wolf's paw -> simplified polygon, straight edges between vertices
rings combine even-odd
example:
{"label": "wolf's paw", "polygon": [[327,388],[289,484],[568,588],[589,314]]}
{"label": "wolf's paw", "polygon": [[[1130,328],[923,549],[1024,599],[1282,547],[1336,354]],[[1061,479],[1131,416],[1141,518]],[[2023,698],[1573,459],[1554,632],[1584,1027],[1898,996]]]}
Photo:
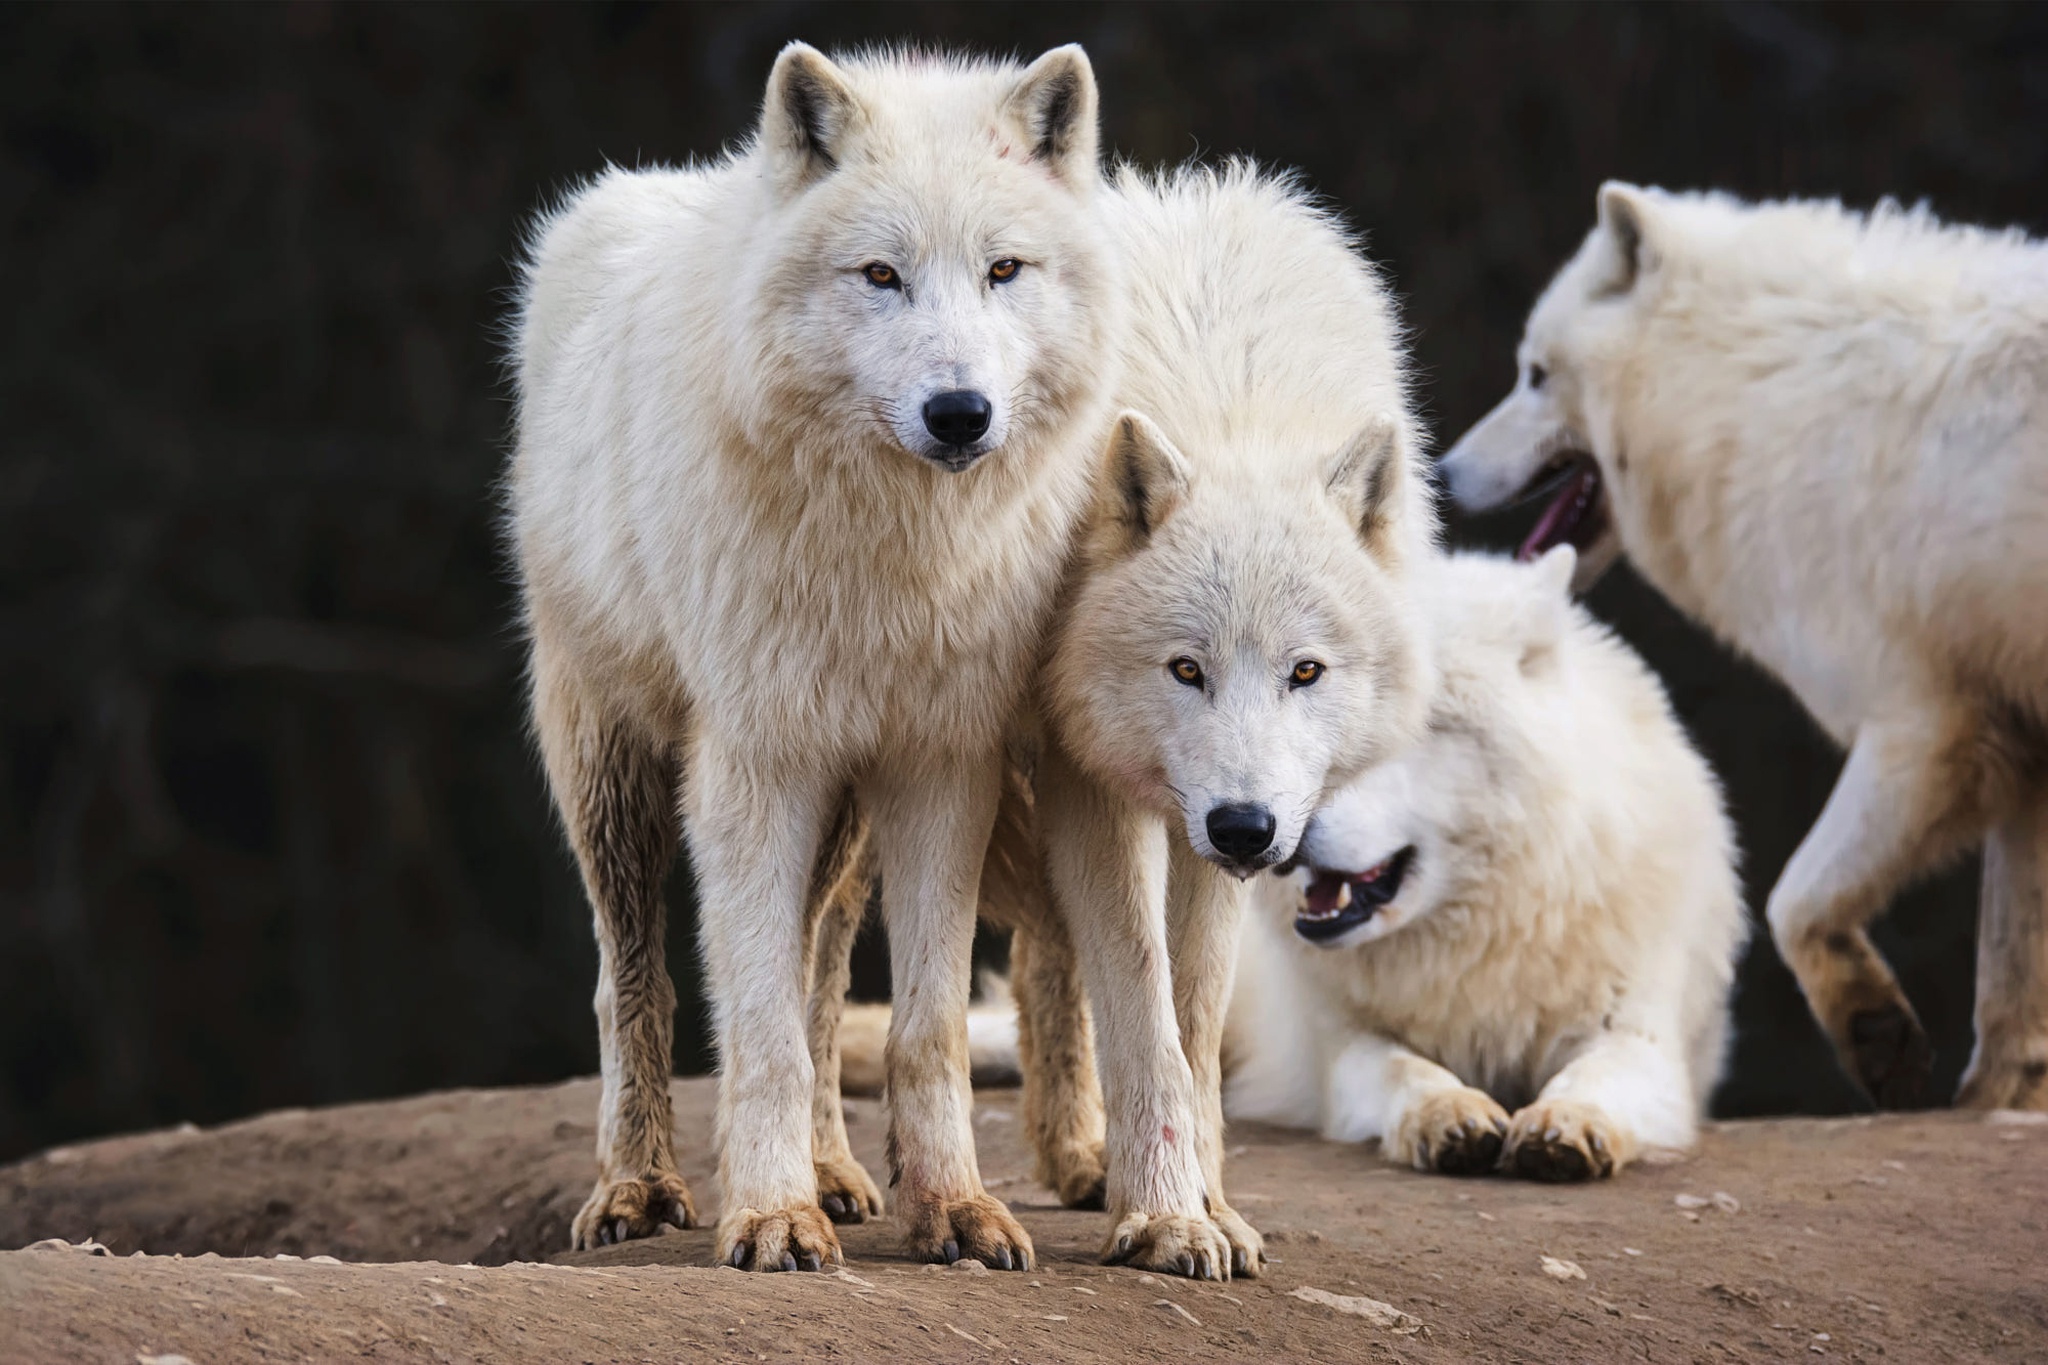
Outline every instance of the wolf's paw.
{"label": "wolf's paw", "polygon": [[2021,1056],[1972,1066],[1957,1094],[1955,1102],[1957,1108],[1980,1110],[2021,1110],[2048,1111],[2048,1059]]}
{"label": "wolf's paw", "polygon": [[1106,1207],[1106,1166],[1103,1144],[1095,1143],[1062,1148],[1055,1152],[1042,1155],[1039,1161],[1041,1182],[1056,1192],[1062,1204],[1070,1209],[1101,1210]]}
{"label": "wolf's paw", "polygon": [[1502,1162],[1504,1168],[1521,1177],[1552,1182],[1574,1182],[1610,1176],[1626,1161],[1628,1141],[1605,1112],[1593,1105],[1569,1100],[1538,1100],[1515,1114],[1509,1127]]}
{"label": "wolf's paw", "polygon": [[833,1223],[858,1224],[871,1217],[880,1217],[884,1211],[883,1198],[876,1184],[860,1164],[849,1156],[819,1160],[814,1163],[820,1206]]}
{"label": "wolf's paw", "polygon": [[1506,1111],[1486,1093],[1469,1086],[1432,1093],[1404,1114],[1388,1146],[1389,1158],[1420,1170],[1455,1175],[1481,1174],[1496,1170],[1511,1121]]}
{"label": "wolf's paw", "polygon": [[1266,1267],[1262,1235],[1232,1208],[1212,1201],[1211,1217],[1222,1231],[1230,1247],[1230,1277],[1251,1279],[1259,1276]]}
{"label": "wolf's paw", "polygon": [[1212,1217],[1200,1215],[1147,1214],[1135,1213],[1125,1217],[1112,1234],[1102,1258],[1105,1264],[1125,1265],[1197,1279],[1229,1280],[1232,1272],[1232,1247],[1228,1236]]}
{"label": "wolf's paw", "polygon": [[696,1225],[697,1219],[689,1189],[680,1175],[665,1171],[641,1178],[612,1181],[601,1180],[572,1223],[572,1249],[583,1250],[655,1235],[663,1224],[685,1229]]}
{"label": "wolf's paw", "polygon": [[827,1265],[843,1265],[843,1257],[837,1235],[821,1208],[813,1206],[764,1211],[744,1207],[727,1213],[718,1222],[715,1245],[718,1263],[746,1270],[769,1271],[821,1270]]}
{"label": "wolf's paw", "polygon": [[1860,1084],[1878,1107],[1885,1110],[1915,1109],[1924,1105],[1934,1056],[1927,1034],[1906,1006],[1897,1001],[1855,1012],[1848,1017],[1845,1051]]}
{"label": "wolf's paw", "polygon": [[898,1212],[909,1222],[907,1241],[912,1255],[926,1262],[949,1264],[962,1259],[974,1259],[994,1270],[1030,1270],[1036,1261],[1032,1241],[1002,1202],[984,1193],[968,1198],[949,1201],[934,1199],[915,1204],[905,1199]]}

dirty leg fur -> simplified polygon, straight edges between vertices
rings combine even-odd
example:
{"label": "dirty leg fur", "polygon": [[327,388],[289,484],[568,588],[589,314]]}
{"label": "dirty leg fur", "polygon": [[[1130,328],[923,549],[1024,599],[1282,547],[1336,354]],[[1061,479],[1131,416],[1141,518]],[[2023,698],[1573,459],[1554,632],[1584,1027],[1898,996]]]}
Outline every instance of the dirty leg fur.
{"label": "dirty leg fur", "polygon": [[599,1176],[594,1190],[572,1223],[572,1243],[578,1249],[653,1235],[661,1226],[692,1227],[697,1216],[688,1187],[676,1170],[670,1090],[674,990],[666,968],[664,882],[678,843],[675,751],[601,708],[558,670],[542,635],[535,648],[535,712],[544,760],[592,904],[599,950],[599,982],[594,1004],[599,1027],[602,1079],[597,1145]]}
{"label": "dirty leg fur", "polygon": [[1028,1270],[1035,1260],[1031,1239],[1002,1203],[982,1186],[975,1157],[966,1023],[977,890],[994,820],[1002,771],[998,755],[979,762],[950,757],[899,758],[897,767],[866,782],[858,795],[872,822],[891,952],[893,1001],[886,1059],[890,1117],[888,1147],[896,1204],[911,1254],[932,1263],[974,1258],[993,1268]]}
{"label": "dirty leg fur", "polygon": [[1847,1071],[1881,1109],[1911,1108],[1924,1102],[1933,1055],[1927,1037],[1892,972],[1869,939],[1865,927],[1903,883],[1974,841],[1982,827],[1972,731],[1967,725],[1917,715],[1907,720],[1869,722],[1859,734],[1820,818],[1798,848],[1768,900],[1767,914],[1775,941]]}
{"label": "dirty leg fur", "polygon": [[1976,1047],[1956,1098],[1959,1106],[1978,1109],[2048,1110],[2048,781],[2038,781],[2021,793],[2012,810],[1994,825],[1986,842],[1981,888],[1976,1010]]}
{"label": "dirty leg fur", "polygon": [[852,949],[866,911],[873,880],[865,824],[848,801],[820,853],[813,889],[808,1043],[814,1072],[812,1104],[812,1148],[820,1207],[835,1224],[860,1223],[885,1211],[879,1187],[851,1153],[841,1092],[841,1025],[850,977]]}

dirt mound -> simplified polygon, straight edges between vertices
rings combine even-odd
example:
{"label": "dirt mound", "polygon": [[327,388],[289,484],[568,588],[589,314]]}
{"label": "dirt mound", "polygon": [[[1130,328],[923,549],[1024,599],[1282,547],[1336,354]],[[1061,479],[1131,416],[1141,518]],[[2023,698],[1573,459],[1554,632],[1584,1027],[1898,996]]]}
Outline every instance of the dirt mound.
{"label": "dirt mound", "polygon": [[[710,1233],[699,1229],[580,1255],[560,1250],[591,1176],[595,1085],[445,1093],[391,1103],[273,1114],[211,1131],[176,1130],[63,1148],[0,1171],[0,1247],[95,1237],[107,1249],[0,1251],[0,1361],[322,1358],[529,1360],[884,1359],[1134,1361],[1199,1359],[1604,1360],[1844,1359],[2037,1361],[2048,1352],[2048,1124],[2033,1117],[1944,1115],[1718,1124],[1692,1160],[1583,1189],[1421,1176],[1384,1167],[1371,1152],[1268,1129],[1233,1130],[1232,1196],[1267,1233],[1276,1264],[1262,1281],[1200,1286],[1093,1263],[1105,1217],[1061,1210],[1030,1179],[1012,1092],[984,1092],[976,1109],[984,1172],[1036,1238],[1042,1265],[1025,1275],[920,1267],[901,1258],[892,1220],[843,1230],[848,1266],[838,1275],[755,1276],[709,1268]],[[676,1085],[679,1132],[701,1208],[717,1207],[707,1159],[712,1087],[701,1079]],[[883,1118],[873,1101],[849,1101],[855,1147],[879,1171]]]}

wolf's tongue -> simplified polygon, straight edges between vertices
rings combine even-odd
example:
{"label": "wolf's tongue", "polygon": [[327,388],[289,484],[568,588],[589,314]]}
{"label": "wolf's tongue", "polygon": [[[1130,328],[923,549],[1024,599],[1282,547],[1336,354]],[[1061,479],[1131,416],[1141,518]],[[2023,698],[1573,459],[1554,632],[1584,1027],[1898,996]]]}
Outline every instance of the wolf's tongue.
{"label": "wolf's tongue", "polygon": [[1517,559],[1524,561],[1534,560],[1556,545],[1572,541],[1589,514],[1596,510],[1601,496],[1600,477],[1596,466],[1585,464],[1578,468],[1563,484],[1517,552]]}
{"label": "wolf's tongue", "polygon": [[1334,915],[1338,909],[1338,899],[1346,884],[1346,878],[1330,873],[1319,873],[1305,893],[1306,915],[1312,918]]}

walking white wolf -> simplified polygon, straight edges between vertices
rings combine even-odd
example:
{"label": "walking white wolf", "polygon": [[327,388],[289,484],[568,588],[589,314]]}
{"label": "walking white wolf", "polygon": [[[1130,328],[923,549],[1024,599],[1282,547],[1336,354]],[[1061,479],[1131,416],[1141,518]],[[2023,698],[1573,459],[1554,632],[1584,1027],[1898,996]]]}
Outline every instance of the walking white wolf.
{"label": "walking white wolf", "polygon": [[1501,505],[1561,475],[1565,483],[1526,548],[1568,540],[1581,548],[1590,578],[1620,549],[1669,599],[1779,676],[1849,755],[1832,796],[1768,898],[1771,931],[1847,1069],[1882,1106],[1916,1103],[1931,1064],[1927,1038],[1865,927],[1903,883],[1984,840],[1975,1052],[1957,1099],[1966,1105],[2048,1108],[2048,549],[2048,246],[2020,235],[1940,225],[1928,212],[1885,205],[1866,217],[1823,202],[1762,204],[1608,184],[1598,194],[1598,224],[1533,309],[1521,346],[1516,389],[1445,456],[1441,468],[1456,500],[1472,510]]}
{"label": "walking white wolf", "polygon": [[1031,1241],[981,1183],[973,1154],[964,1026],[975,889],[999,794],[1004,737],[1023,699],[1106,432],[1123,316],[1116,254],[1100,219],[1095,80],[1078,47],[1051,51],[1029,67],[885,52],[837,63],[794,43],[774,63],[758,132],[730,156],[689,170],[606,171],[535,233],[518,327],[519,412],[510,519],[523,577],[539,745],[597,917],[602,1075],[598,1185],[573,1225],[579,1247],[695,1218],[674,1161],[668,1093],[673,992],[664,967],[661,886],[681,829],[691,843],[721,1066],[719,1258],[760,1269],[812,1267],[840,1258],[813,1162],[805,1004],[817,916],[871,828],[900,1002],[889,1043],[892,1163],[912,1251],[1027,1267]]}
{"label": "walking white wolf", "polygon": [[1343,789],[1311,819],[1292,877],[1263,883],[1241,952],[1225,1047],[1227,1114],[1314,1129],[1337,1141],[1380,1139],[1387,1159],[1419,1169],[1469,1174],[1504,1168],[1540,1180],[1607,1176],[1641,1155],[1687,1149],[1724,1060],[1729,990],[1747,927],[1729,827],[1712,773],[1687,741],[1651,671],[1567,598],[1575,555],[1561,546],[1529,566],[1471,553],[1445,557],[1414,575],[1440,678],[1424,739]]}

